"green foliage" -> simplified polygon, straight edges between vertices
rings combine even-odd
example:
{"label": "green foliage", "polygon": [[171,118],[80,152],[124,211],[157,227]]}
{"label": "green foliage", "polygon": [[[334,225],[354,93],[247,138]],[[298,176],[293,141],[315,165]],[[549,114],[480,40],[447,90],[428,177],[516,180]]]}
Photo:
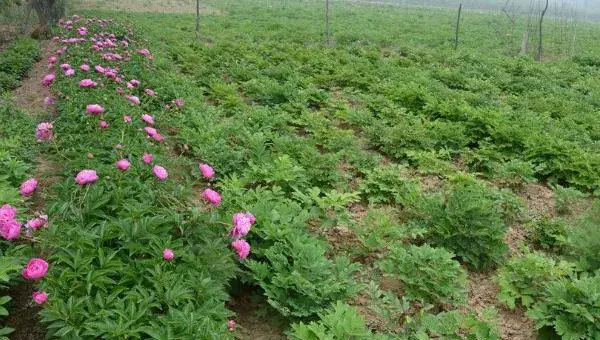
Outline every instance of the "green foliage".
{"label": "green foliage", "polygon": [[266,250],[264,260],[251,260],[246,263],[258,285],[264,290],[268,303],[285,316],[296,317],[305,317],[312,316],[327,308],[336,301],[344,299],[356,293],[357,287],[352,278],[352,273],[359,269],[360,265],[356,263],[350,263],[348,259],[339,257],[332,261],[325,257],[326,245],[307,235],[289,235],[285,240],[278,241]]}
{"label": "green foliage", "polygon": [[536,322],[538,329],[544,327],[552,327],[556,333],[563,339],[571,340],[582,339],[596,339],[600,337],[600,274],[595,276],[585,277],[571,281],[565,280],[552,281],[547,283],[546,288],[546,295],[544,299],[536,303],[527,314]]}
{"label": "green foliage", "polygon": [[567,241],[567,230],[569,229],[566,220],[559,218],[551,218],[545,216],[533,221],[528,225],[529,230],[527,237],[535,246],[545,250],[549,250],[560,251],[565,245]]}
{"label": "green foliage", "polygon": [[489,194],[489,189],[482,185],[476,184],[460,184],[455,186],[443,197],[435,196],[429,197],[425,205],[419,209],[427,217],[424,221],[428,229],[426,239],[433,244],[446,248],[455,253],[457,257],[473,268],[479,270],[487,268],[501,262],[503,255],[507,248],[503,241],[506,228],[502,220],[502,210],[494,196]]}
{"label": "green foliage", "polygon": [[600,269],[600,259],[597,254],[600,254],[600,200],[595,200],[593,207],[588,211],[576,222],[572,228],[568,228],[567,233],[567,247],[573,257],[579,260],[584,268],[590,271]]}
{"label": "green foliage", "polygon": [[29,38],[21,38],[16,40],[5,50],[0,55],[0,93],[6,90],[12,89],[16,87],[20,79],[25,76],[26,73],[33,64],[39,57],[40,53],[39,43],[36,40]]}
{"label": "green foliage", "polygon": [[498,179],[505,185],[514,190],[521,190],[525,184],[535,181],[535,170],[531,162],[523,161],[519,159],[514,159],[501,163],[494,167],[496,172],[494,176]]}
{"label": "green foliage", "polygon": [[418,300],[429,303],[454,306],[464,304],[466,300],[466,274],[457,261],[453,260],[454,255],[442,248],[433,248],[428,245],[418,246],[411,245],[406,249],[396,246],[390,247],[389,252],[384,259],[378,265],[383,272],[402,281],[404,294],[411,300]]}
{"label": "green foliage", "polygon": [[366,288],[366,292],[371,302],[369,306],[369,309],[385,322],[385,327],[393,329],[397,329],[403,318],[407,318],[406,314],[410,311],[411,303],[404,295],[399,299],[394,293],[381,290],[375,282],[370,281]]}
{"label": "green foliage", "polygon": [[555,192],[555,198],[556,206],[555,208],[558,213],[563,215],[572,213],[574,208],[580,201],[588,196],[587,194],[581,192],[574,188],[564,187],[557,185]]}
{"label": "green foliage", "polygon": [[500,339],[500,334],[495,323],[496,311],[492,309],[486,309],[481,320],[474,313],[463,313],[457,310],[441,313],[436,315],[428,314],[422,315],[415,330],[413,330],[409,336],[410,339],[421,340],[425,340],[433,338],[440,338],[452,340],[468,339],[483,340],[495,340]]}
{"label": "green foliage", "polygon": [[406,174],[406,169],[398,165],[389,165],[391,166],[378,167],[370,171],[366,172],[364,180],[361,182],[360,189],[364,196],[368,199],[370,203],[393,203],[401,205],[407,205],[413,202],[419,194],[419,184],[418,180],[405,178],[402,174]]}
{"label": "green foliage", "polygon": [[540,252],[532,252],[520,257],[511,258],[508,262],[499,269],[497,278],[500,289],[498,296],[499,301],[506,304],[512,310],[519,304],[525,307],[529,307],[538,300],[545,296],[545,285],[546,283],[567,277],[574,272],[574,265],[564,261],[557,262]]}
{"label": "green foliage", "polygon": [[290,335],[291,339],[304,340],[331,340],[354,339],[373,339],[375,338],[371,332],[365,325],[365,321],[355,308],[339,301],[329,309],[319,314],[320,320],[316,322],[292,324],[292,331]]}
{"label": "green foliage", "polygon": [[340,224],[348,224],[350,220],[350,216],[347,209],[348,205],[359,200],[359,196],[358,192],[352,192],[348,193],[340,192],[336,190],[332,190],[328,192],[322,193],[320,188],[311,188],[306,195],[297,190],[294,195],[297,199],[305,204],[310,210],[312,217],[324,219],[323,226],[328,227]]}

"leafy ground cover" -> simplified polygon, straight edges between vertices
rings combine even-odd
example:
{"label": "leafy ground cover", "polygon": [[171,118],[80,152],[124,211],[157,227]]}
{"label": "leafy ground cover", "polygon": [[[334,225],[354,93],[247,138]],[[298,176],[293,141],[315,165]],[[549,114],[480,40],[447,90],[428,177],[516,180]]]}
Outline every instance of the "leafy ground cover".
{"label": "leafy ground cover", "polygon": [[[599,228],[598,119],[598,67],[589,55],[543,63],[510,55],[510,43],[502,39],[468,44],[452,53],[439,25],[449,18],[448,12],[434,10],[427,18],[418,10],[401,13],[374,7],[346,6],[336,12],[336,47],[323,48],[319,29],[310,25],[320,7],[289,4],[266,8],[243,2],[236,6],[211,3],[221,14],[203,16],[202,40],[194,40],[190,14],[88,12],[88,17],[113,17],[118,20],[80,19],[57,30],[59,49],[50,61],[55,77],[45,78],[54,95],[52,126],[37,126],[40,143],[36,143],[31,120],[3,134],[23,141],[13,144],[29,153],[19,159],[26,164],[38,153],[60,164],[59,182],[21,199],[14,189],[33,174],[25,172],[6,180],[6,203],[31,210],[38,195],[47,203],[48,227],[21,236],[21,243],[35,243],[35,248],[15,246],[15,240],[1,244],[18,269],[34,255],[49,263],[49,271],[35,288],[48,294],[41,314],[50,336],[65,338],[279,338],[281,334],[252,333],[241,312],[267,315],[291,339],[322,339],[533,338],[533,324],[540,332],[570,339],[593,339],[599,336],[597,237]],[[477,302],[477,281],[480,277],[487,298]],[[402,19],[412,23],[411,30],[389,24]],[[382,27],[368,24],[376,14]],[[510,318],[522,320],[517,326],[505,324]],[[239,306],[246,303],[256,306],[257,312]],[[7,105],[6,116],[17,111]],[[482,52],[482,43],[494,47]]]}

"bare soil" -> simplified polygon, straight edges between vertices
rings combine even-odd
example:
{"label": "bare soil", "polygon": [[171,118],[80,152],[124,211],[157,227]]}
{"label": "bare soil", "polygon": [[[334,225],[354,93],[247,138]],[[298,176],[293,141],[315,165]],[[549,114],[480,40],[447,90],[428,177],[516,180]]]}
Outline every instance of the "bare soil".
{"label": "bare soil", "polygon": [[287,339],[283,331],[285,327],[283,320],[279,320],[277,316],[271,315],[272,311],[254,296],[252,288],[243,288],[238,297],[233,297],[229,303],[229,308],[236,313],[234,320],[238,323],[235,330],[237,339],[281,340]]}
{"label": "bare soil", "polygon": [[46,332],[45,328],[41,326],[38,312],[42,309],[32,301],[32,292],[35,290],[31,282],[23,282],[6,290],[0,293],[0,295],[9,295],[12,299],[9,303],[8,309],[10,314],[4,321],[2,326],[7,326],[16,329],[10,335],[10,339],[15,340],[38,340],[45,339]]}

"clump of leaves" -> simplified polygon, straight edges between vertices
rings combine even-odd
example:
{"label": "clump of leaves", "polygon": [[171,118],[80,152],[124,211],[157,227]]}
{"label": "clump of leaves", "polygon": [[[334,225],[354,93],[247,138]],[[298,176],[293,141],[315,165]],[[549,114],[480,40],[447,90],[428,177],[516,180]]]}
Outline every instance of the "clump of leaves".
{"label": "clump of leaves", "polygon": [[574,269],[573,265],[564,261],[557,262],[540,252],[526,253],[523,257],[514,257],[499,269],[497,278],[500,289],[498,296],[499,301],[506,304],[510,309],[514,309],[518,303],[525,307],[529,307],[538,299],[544,295],[544,287],[545,283],[565,277],[572,273]]}
{"label": "clump of leaves", "polygon": [[430,314],[425,314],[421,315],[419,320],[413,325],[408,338],[418,340],[437,339],[435,338],[454,340],[470,339],[481,340],[491,340],[500,339],[500,335],[495,320],[497,312],[493,309],[485,309],[480,320],[473,312],[465,313],[455,310],[441,313],[436,315]]}
{"label": "clump of leaves", "polygon": [[405,206],[410,204],[419,196],[419,182],[414,179],[410,179],[403,176],[406,172],[406,168],[393,164],[395,165],[382,166],[366,172],[365,177],[360,186],[361,191],[370,203],[393,203]]}
{"label": "clump of leaves", "polygon": [[263,261],[249,260],[247,264],[254,278],[264,291],[269,304],[285,316],[302,317],[312,316],[327,308],[337,300],[342,300],[356,293],[357,287],[352,278],[352,273],[359,269],[360,265],[355,263],[350,263],[346,257],[339,257],[332,261],[325,257],[326,245],[318,240],[303,233],[286,236],[285,240],[277,242],[267,249]]}
{"label": "clump of leaves", "polygon": [[527,237],[535,246],[545,250],[559,250],[565,245],[567,237],[567,223],[564,219],[547,217],[546,216],[533,221],[529,225],[530,231]]}
{"label": "clump of leaves", "polygon": [[536,322],[538,329],[545,327],[552,327],[559,336],[563,339],[571,340],[586,339],[600,339],[600,275],[597,274],[592,277],[585,277],[571,281],[565,279],[557,281],[548,282],[546,286],[546,295],[544,299],[537,302],[527,314]]}
{"label": "clump of leaves", "polygon": [[378,263],[379,268],[385,273],[399,279],[403,284],[403,288],[406,298],[418,300],[439,305],[463,305],[466,300],[466,275],[458,262],[453,259],[455,255],[442,248],[434,248],[428,245],[419,246],[411,245],[407,249],[397,246],[391,246],[384,260]]}
{"label": "clump of leaves", "polygon": [[587,197],[587,194],[583,193],[575,188],[569,187],[564,187],[557,185],[555,189],[555,201],[556,205],[555,208],[558,213],[564,215],[573,214],[573,209],[582,199]]}
{"label": "clump of leaves", "polygon": [[568,239],[567,246],[573,257],[578,258],[585,269],[592,271],[600,269],[600,257],[597,255],[600,254],[600,200],[596,200],[592,208],[587,212],[575,223],[574,227],[567,230]]}
{"label": "clump of leaves", "polygon": [[369,309],[385,322],[385,328],[396,328],[402,324],[402,317],[405,316],[410,309],[411,305],[409,300],[404,296],[398,298],[394,293],[380,289],[378,285],[374,281],[370,281],[366,288],[366,292],[370,300]]}
{"label": "clump of leaves", "polygon": [[335,305],[330,309],[322,313],[319,313],[320,320],[315,322],[292,324],[291,339],[302,340],[334,340],[357,339],[374,339],[375,337],[366,326],[364,318],[360,315],[356,309],[338,300]]}
{"label": "clump of leaves", "polygon": [[423,220],[429,231],[425,238],[431,243],[448,249],[455,253],[457,257],[463,261],[472,268],[479,270],[487,268],[501,262],[507,247],[503,241],[506,229],[502,218],[503,214],[501,206],[494,197],[489,194],[490,189],[478,184],[457,184],[443,196],[432,196],[425,200],[425,204],[420,209],[425,218]]}

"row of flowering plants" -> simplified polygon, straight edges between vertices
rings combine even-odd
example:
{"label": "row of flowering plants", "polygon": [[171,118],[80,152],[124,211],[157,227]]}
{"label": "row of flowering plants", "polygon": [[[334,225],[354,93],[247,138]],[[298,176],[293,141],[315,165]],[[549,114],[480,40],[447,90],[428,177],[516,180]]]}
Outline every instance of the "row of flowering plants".
{"label": "row of flowering plants", "polygon": [[6,206],[8,222],[3,222],[3,237],[8,242],[32,241],[37,247],[21,272],[23,279],[35,282],[36,290],[31,297],[36,303],[43,304],[42,320],[48,328],[49,336],[67,339],[84,338],[144,338],[221,339],[231,337],[235,322],[226,306],[228,282],[238,273],[236,261],[244,261],[250,252],[250,245],[245,239],[256,220],[251,212],[225,209],[220,203],[228,198],[220,195],[215,185],[221,174],[203,160],[178,157],[171,142],[177,131],[169,126],[170,117],[186,114],[185,98],[179,98],[177,88],[154,66],[151,52],[138,43],[133,32],[127,27],[108,20],[75,18],[61,22],[54,38],[56,50],[48,59],[48,72],[39,85],[50,87],[53,96],[45,98],[51,117],[38,123],[35,135],[30,133],[31,140],[37,140],[40,157],[55,163],[57,181],[51,187],[33,176],[20,183],[21,196],[45,202],[45,211],[39,213],[26,225],[17,221],[12,206]]}

